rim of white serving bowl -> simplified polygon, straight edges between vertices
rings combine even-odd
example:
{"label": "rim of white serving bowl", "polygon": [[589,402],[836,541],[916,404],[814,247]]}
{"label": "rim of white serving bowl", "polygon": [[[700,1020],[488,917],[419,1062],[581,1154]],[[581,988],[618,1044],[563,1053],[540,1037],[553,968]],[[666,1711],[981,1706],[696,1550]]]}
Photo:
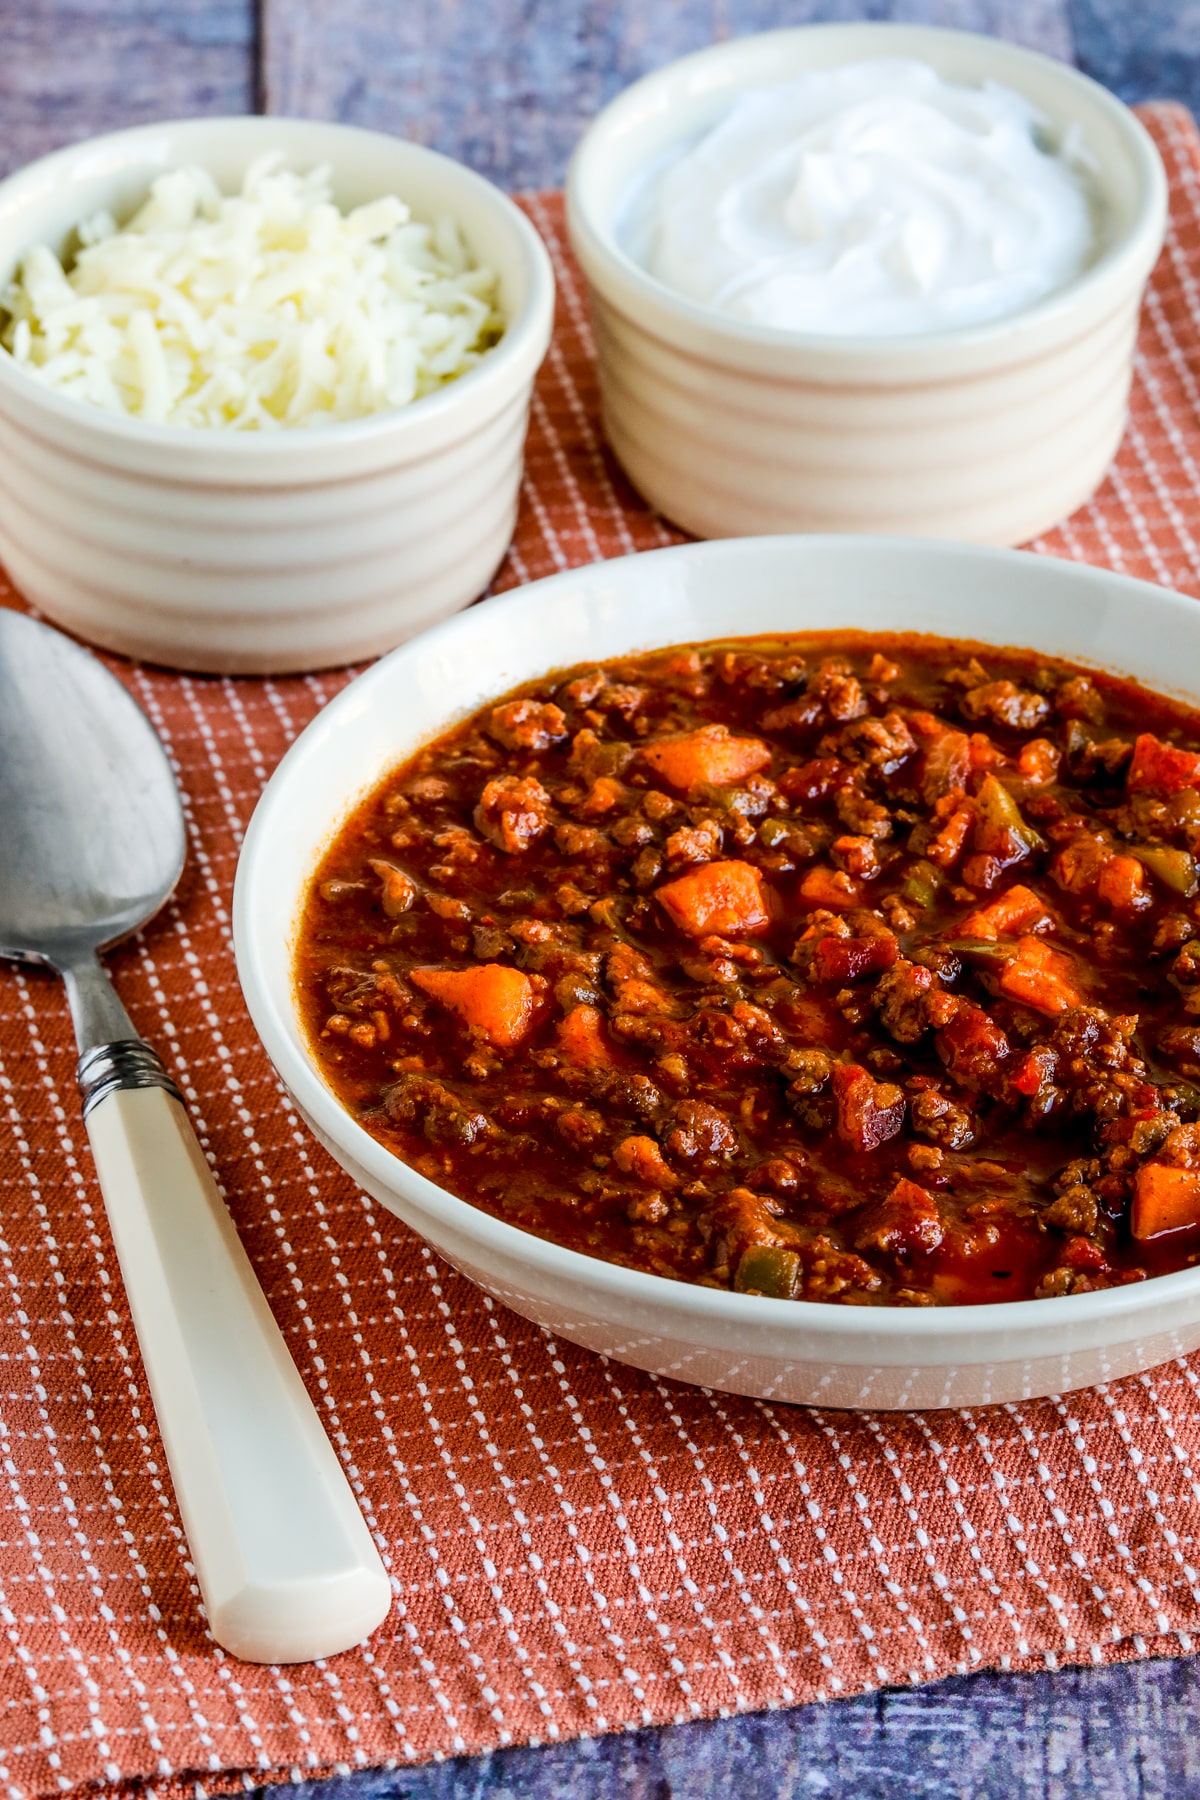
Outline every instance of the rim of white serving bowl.
{"label": "rim of white serving bowl", "polygon": [[[509,195],[464,163],[408,139],[345,124],[279,115],[230,115],[166,120],[85,139],[35,160],[0,181],[0,213],[26,204],[27,194],[80,160],[176,133],[215,138],[232,129],[262,138],[264,149],[277,145],[283,136],[298,142],[282,146],[292,155],[304,155],[298,144],[305,137],[382,146],[449,175],[502,219],[519,246],[526,262],[529,289],[524,306],[477,365],[445,387],[401,407],[312,427],[249,432],[214,426],[188,427],[159,424],[110,413],[48,387],[18,365],[9,352],[0,349],[0,389],[9,392],[21,406],[35,407],[72,427],[140,447],[159,447],[169,454],[210,456],[215,448],[236,461],[272,455],[300,460],[320,446],[346,447],[369,444],[382,437],[400,440],[434,430],[446,415],[536,372],[549,342],[556,292],[550,254],[539,233]],[[36,208],[30,203],[31,245],[36,242]],[[335,156],[317,152],[312,160],[336,162]]]}
{"label": "rim of white serving bowl", "polygon": [[[525,1231],[457,1197],[398,1157],[354,1120],[319,1074],[314,1060],[294,1039],[305,1037],[290,994],[285,1002],[260,978],[254,944],[260,932],[278,933],[279,923],[254,914],[256,867],[269,853],[269,840],[286,794],[325,739],[391,689],[406,660],[434,643],[446,647],[471,634],[478,611],[469,608],[396,648],[347,685],[302,731],[274,770],[252,815],[239,856],[233,895],[233,934],[237,969],[248,1011],[273,1066],[301,1109],[382,1188],[405,1186],[423,1209],[446,1220],[477,1247],[482,1264],[493,1250],[563,1284],[565,1293],[589,1288],[644,1305],[677,1327],[683,1319],[750,1325],[778,1334],[781,1354],[790,1331],[890,1342],[911,1361],[914,1346],[975,1334],[1049,1330],[1067,1325],[1093,1326],[1175,1300],[1200,1297],[1200,1265],[1119,1287],[1070,1296],[929,1308],[839,1306],[828,1302],[775,1299],[678,1282],[592,1257]],[[593,579],[601,567],[609,578],[628,561],[704,559],[719,545],[732,557],[780,548],[802,556],[806,547],[870,546],[872,554],[938,553],[980,562],[1048,565],[1065,584],[1085,589],[1097,579],[1127,594],[1130,605],[1149,602],[1186,612],[1200,626],[1200,600],[1125,575],[1026,551],[968,545],[949,540],[808,534],[706,541],[637,553],[636,557],[582,565],[489,598],[485,607],[516,613]],[[355,801],[351,799],[321,840],[327,845]],[[463,715],[451,709],[439,730]]]}
{"label": "rim of white serving bowl", "polygon": [[[640,78],[609,102],[588,127],[571,157],[566,184],[569,233],[586,274],[612,303],[664,338],[677,339],[682,329],[691,348],[713,355],[717,345],[750,357],[756,352],[776,357],[788,352],[873,363],[903,358],[912,368],[928,359],[999,348],[1069,321],[1109,288],[1118,291],[1139,268],[1144,280],[1162,247],[1169,195],[1162,161],[1148,131],[1121,99],[1074,67],[1014,43],[971,32],[890,21],[848,21],[792,26],[731,39],[684,56]],[[797,331],[733,319],[679,293],[641,267],[619,244],[613,220],[598,220],[583,198],[591,161],[604,156],[607,138],[639,114],[658,110],[661,92],[690,73],[701,88],[705,77],[753,45],[789,45],[833,37],[857,38],[864,52],[893,43],[974,46],[997,66],[996,79],[1003,79],[1010,69],[1031,68],[1058,81],[1066,91],[1084,94],[1106,114],[1122,139],[1141,186],[1142,205],[1123,235],[1072,281],[1027,308],[978,325],[893,336],[845,335]],[[729,83],[730,96],[760,83],[748,80]]]}

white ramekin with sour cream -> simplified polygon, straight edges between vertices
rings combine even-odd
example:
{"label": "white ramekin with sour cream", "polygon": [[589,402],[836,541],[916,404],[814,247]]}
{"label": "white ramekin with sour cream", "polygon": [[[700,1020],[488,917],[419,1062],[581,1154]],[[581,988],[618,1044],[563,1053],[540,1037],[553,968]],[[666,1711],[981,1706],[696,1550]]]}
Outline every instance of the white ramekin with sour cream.
{"label": "white ramekin with sour cream", "polygon": [[470,371],[410,405],[308,429],[261,432],[159,424],[107,412],[51,388],[0,352],[0,557],[17,586],[52,619],[103,647],[176,667],[224,673],[282,673],[345,664],[378,654],[479,597],[508,549],[514,525],[533,380],[549,344],[555,292],[549,257],[533,226],[506,196],[471,170],[423,147],[352,127],[269,117],[186,120],[135,128],[61,150],[0,183],[0,286],[34,242],[59,250],[77,226],[104,208],[123,220],[142,203],[155,176],[181,165],[199,165],[232,193],[253,160],[277,149],[294,169],[329,164],[335,201],[345,210],[390,192],[402,196],[417,219],[455,218],[476,260],[496,271],[504,334]]}
{"label": "white ramekin with sour cream", "polygon": [[[1104,476],[1124,429],[1141,295],[1164,238],[1167,196],[1162,164],[1147,131],[1120,101],[1072,68],[998,40],[926,27],[858,24],[800,27],[744,38],[700,52],[635,83],[597,117],[577,149],[567,181],[571,242],[590,286],[606,429],[617,457],[638,490],[669,519],[701,538],[809,530],[896,533],[1008,545],[1026,542],[1083,503]],[[1095,256],[1080,275],[1022,310],[979,324],[900,336],[805,333],[731,318],[668,287],[643,268],[627,247],[628,200],[645,172],[719,123],[742,95],[809,71],[882,58],[914,58],[956,84],[997,82],[1025,97],[1045,120],[1052,141],[1073,133],[1090,158],[1102,229]]]}

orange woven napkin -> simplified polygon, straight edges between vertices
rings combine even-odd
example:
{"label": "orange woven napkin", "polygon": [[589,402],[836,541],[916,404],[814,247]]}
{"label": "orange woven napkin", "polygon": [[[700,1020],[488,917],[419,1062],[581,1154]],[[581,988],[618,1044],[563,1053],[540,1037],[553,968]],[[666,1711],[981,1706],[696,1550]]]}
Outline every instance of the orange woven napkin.
{"label": "orange woven napkin", "polygon": [[[275,1778],[810,1700],[990,1666],[1025,1668],[1191,1651],[1200,1631],[1200,1357],[1067,1399],[956,1414],[850,1415],[788,1409],[658,1381],[556,1341],[480,1295],[348,1181],[310,1137],[283,1096],[246,1017],[230,954],[229,899],[238,845],[260,789],[288,743],[347,677],[221,682],[115,664],[169,746],[187,795],[191,859],[178,899],[139,940],[110,959],[134,1019],[173,1066],[263,1285],[353,1481],[394,1581],[393,1614],[369,1645],[318,1665],[263,1670],[232,1662],[207,1636],[77,1108],[67,1006],[54,980],[11,968],[0,975],[0,1262],[9,1297],[0,1343],[0,1614],[4,1631],[0,1777],[15,1797],[146,1777],[159,1792]],[[1145,309],[1131,424],[1115,470],[1095,501],[1036,547],[1196,591],[1200,588],[1200,134],[1180,107],[1144,109],[1171,174],[1173,227]],[[624,484],[601,444],[584,294],[564,247],[560,201],[542,196],[526,203],[554,254],[561,295],[557,334],[537,389],[521,525],[498,587],[672,540]]]}

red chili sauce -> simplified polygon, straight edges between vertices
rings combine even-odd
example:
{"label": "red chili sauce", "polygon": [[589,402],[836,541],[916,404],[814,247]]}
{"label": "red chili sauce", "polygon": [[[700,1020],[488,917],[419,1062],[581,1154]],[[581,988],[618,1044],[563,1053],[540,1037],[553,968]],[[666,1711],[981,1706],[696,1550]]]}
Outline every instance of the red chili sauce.
{"label": "red chili sauce", "polygon": [[318,868],[303,912],[295,965],[300,1004],[321,1070],[347,1110],[397,1155],[457,1195],[518,1227],[590,1255],[677,1280],[762,1294],[863,1305],[961,1304],[1083,1293],[1194,1264],[1200,1240],[1200,714],[1129,683],[1029,653],[920,638],[841,633],[687,646],[552,675],[478,711],[392,773],[343,825]]}

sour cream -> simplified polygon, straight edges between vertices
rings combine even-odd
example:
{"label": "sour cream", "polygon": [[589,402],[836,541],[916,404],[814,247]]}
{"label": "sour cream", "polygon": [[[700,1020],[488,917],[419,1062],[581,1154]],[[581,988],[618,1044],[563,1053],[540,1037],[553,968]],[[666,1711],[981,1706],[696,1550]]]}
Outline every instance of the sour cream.
{"label": "sour cream", "polygon": [[712,130],[644,175],[631,192],[623,224],[626,249],[666,286],[733,319],[802,332],[891,336],[976,325],[1021,311],[1079,276],[1099,251],[1100,219],[1085,151],[1070,138],[1054,147],[1042,118],[1023,96],[995,83],[972,88],[944,81],[928,64],[893,58],[807,72],[791,81],[745,93]]}

